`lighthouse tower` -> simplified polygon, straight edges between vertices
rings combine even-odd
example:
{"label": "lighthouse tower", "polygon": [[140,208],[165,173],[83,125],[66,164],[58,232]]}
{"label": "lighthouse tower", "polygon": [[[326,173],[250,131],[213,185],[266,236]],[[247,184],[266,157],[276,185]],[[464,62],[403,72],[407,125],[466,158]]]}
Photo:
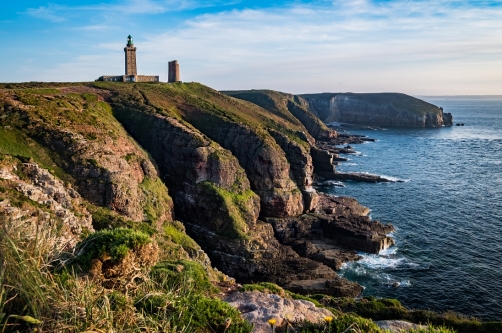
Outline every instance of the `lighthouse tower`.
{"label": "lighthouse tower", "polygon": [[133,39],[130,34],[127,39],[127,43],[124,49],[125,55],[125,75],[104,75],[98,78],[98,81],[103,81],[126,82],[159,82],[159,76],[145,75],[137,75],[136,52],[136,48],[133,43]]}
{"label": "lighthouse tower", "polygon": [[133,39],[131,35],[129,35],[127,40],[127,44],[125,48],[124,47],[125,57],[125,74],[126,76],[133,75],[137,75],[136,54],[136,48],[133,43]]}

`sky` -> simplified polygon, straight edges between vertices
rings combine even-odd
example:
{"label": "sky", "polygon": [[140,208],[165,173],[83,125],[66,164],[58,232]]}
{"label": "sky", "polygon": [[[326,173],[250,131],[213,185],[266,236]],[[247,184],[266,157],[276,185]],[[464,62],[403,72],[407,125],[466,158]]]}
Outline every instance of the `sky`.
{"label": "sky", "polygon": [[124,71],[124,48],[129,34],[133,36],[137,52],[138,74],[159,75],[162,82],[167,80],[168,61],[178,60],[182,80],[199,82],[219,90],[271,89],[292,93],[343,92],[401,92],[414,95],[502,95],[502,1],[474,0],[352,0],[312,1],[292,0],[251,1],[245,0],[95,0],[63,0],[39,1],[3,0],[0,6],[0,37],[3,49],[0,53],[0,82],[51,81],[92,81],[103,75],[122,75]]}

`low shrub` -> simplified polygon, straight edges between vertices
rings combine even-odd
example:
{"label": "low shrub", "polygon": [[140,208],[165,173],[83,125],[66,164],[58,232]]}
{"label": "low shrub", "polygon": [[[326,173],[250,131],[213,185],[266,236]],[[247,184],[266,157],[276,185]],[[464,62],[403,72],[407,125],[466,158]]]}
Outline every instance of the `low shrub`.
{"label": "low shrub", "polygon": [[151,242],[151,238],[145,233],[126,228],[118,228],[111,230],[101,230],[90,235],[77,245],[77,256],[74,263],[81,267],[84,271],[89,269],[93,259],[100,259],[108,255],[112,261],[117,261],[124,258],[130,250]]}
{"label": "low shrub", "polygon": [[153,266],[151,270],[150,276],[158,285],[162,286],[166,289],[170,289],[180,285],[182,285],[193,292],[209,294],[217,292],[217,288],[209,281],[208,275],[200,263],[187,260],[177,260],[175,261],[162,261]]}
{"label": "low shrub", "polygon": [[269,294],[275,294],[281,296],[286,296],[287,292],[284,289],[277,285],[273,283],[267,282],[259,282],[261,283],[251,284],[245,284],[238,290],[242,292],[247,291],[256,291]]}

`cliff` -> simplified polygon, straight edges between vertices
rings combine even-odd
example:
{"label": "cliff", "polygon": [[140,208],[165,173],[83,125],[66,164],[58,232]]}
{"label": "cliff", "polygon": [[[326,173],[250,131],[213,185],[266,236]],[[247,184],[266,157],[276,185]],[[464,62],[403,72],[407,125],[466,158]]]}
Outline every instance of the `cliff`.
{"label": "cliff", "polygon": [[326,123],[333,122],[342,122],[368,125],[392,127],[431,127],[452,126],[453,119],[450,113],[443,113],[443,109],[419,99],[404,94],[394,93],[380,93],[366,94],[344,93],[324,93],[320,94],[311,94],[299,95],[308,102],[309,110]]}
{"label": "cliff", "polygon": [[[0,325],[22,331],[33,331],[33,326],[40,325],[40,331],[136,331],[138,327],[149,331],[250,332],[252,328],[241,315],[264,327],[263,308],[273,308],[285,318],[277,322],[286,324],[287,311],[301,311],[290,324],[299,332],[304,332],[301,320],[312,318],[318,330],[325,330],[325,323],[315,316],[335,313],[318,307],[336,302],[337,297],[355,297],[361,294],[363,287],[336,274],[343,263],[360,259],[356,251],[378,252],[394,243],[388,234],[394,227],[369,218],[367,209],[354,199],[320,194],[313,187],[314,178],[321,174],[331,176],[336,173],[333,164],[341,142],[362,140],[330,131],[309,109],[309,100],[297,96],[269,91],[223,94],[199,83],[149,84],[96,82],[92,83],[38,83],[0,84],[0,254],[1,289],[7,302],[0,303]],[[373,321],[335,312],[344,317],[343,330],[351,329],[354,320],[378,333]],[[241,283],[266,281],[260,284],[243,286],[240,296],[228,296],[239,288],[234,279]],[[295,294],[324,294],[315,299]],[[237,309],[224,302],[224,297]],[[281,284],[285,290],[269,282]],[[248,101],[227,96],[235,95]]]}
{"label": "cliff", "polygon": [[[2,89],[2,153],[52,171],[55,177],[70,185],[83,199],[91,212],[93,229],[100,229],[146,222],[159,231],[173,223],[174,216],[183,223],[183,229],[200,244],[218,268],[242,281],[264,280],[289,285],[318,284],[320,278],[326,293],[356,295],[360,292],[359,287],[344,280],[335,287],[324,286],[324,281],[338,279],[335,271],[343,261],[358,259],[350,250],[364,250],[374,252],[391,244],[383,229],[365,229],[369,224],[380,225],[358,214],[343,217],[335,212],[342,203],[327,200],[313,189],[314,165],[319,160],[315,141],[336,139],[336,132],[330,130],[314,115],[306,109],[307,102],[297,96],[269,91],[252,93],[253,97],[270,101],[266,109],[251,102],[233,98],[198,83],[182,84],[132,84],[96,82],[88,84],[29,84],[9,85]],[[297,244],[310,240],[307,232],[282,238],[281,219],[316,230],[323,224],[321,239],[348,247],[350,252],[329,252],[330,259],[305,254]],[[183,249],[207,264],[206,259],[192,250],[198,246],[194,245]],[[320,246],[308,243],[313,252]],[[170,232],[181,229],[169,227]],[[305,219],[306,213],[315,214]]]}
{"label": "cliff", "polygon": [[337,136],[336,131],[330,129],[316,116],[309,110],[309,105],[306,100],[299,96],[271,90],[249,90],[245,91],[221,91],[225,94],[237,98],[248,101],[260,106],[269,111],[292,122],[301,124],[311,136],[318,140],[323,140],[332,138]]}

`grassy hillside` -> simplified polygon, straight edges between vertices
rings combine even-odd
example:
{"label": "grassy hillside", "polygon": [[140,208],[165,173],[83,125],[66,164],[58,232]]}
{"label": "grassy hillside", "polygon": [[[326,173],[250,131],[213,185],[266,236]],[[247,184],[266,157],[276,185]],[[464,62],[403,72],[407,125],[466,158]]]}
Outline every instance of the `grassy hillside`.
{"label": "grassy hillside", "polygon": [[276,115],[305,128],[305,132],[310,134],[315,138],[323,138],[330,131],[326,125],[318,118],[309,111],[307,103],[298,96],[271,90],[248,90],[244,91],[222,91],[224,94],[250,102],[260,106]]}
{"label": "grassy hillside", "polygon": [[182,119],[190,123],[203,132],[211,137],[213,132],[217,130],[220,122],[241,123],[255,129],[257,134],[267,140],[271,138],[265,133],[270,129],[274,129],[286,135],[295,141],[304,144],[303,139],[296,132],[305,130],[301,123],[293,116],[285,117],[280,114],[271,113],[257,105],[229,97],[211,88],[198,83],[187,83],[135,85],[123,85],[119,83],[97,82],[93,85],[99,88],[106,89],[120,94],[117,103],[124,99],[140,102],[152,107],[152,112],[158,112],[165,115]]}

